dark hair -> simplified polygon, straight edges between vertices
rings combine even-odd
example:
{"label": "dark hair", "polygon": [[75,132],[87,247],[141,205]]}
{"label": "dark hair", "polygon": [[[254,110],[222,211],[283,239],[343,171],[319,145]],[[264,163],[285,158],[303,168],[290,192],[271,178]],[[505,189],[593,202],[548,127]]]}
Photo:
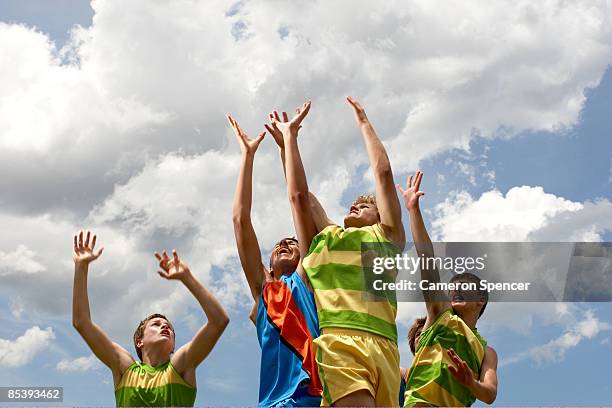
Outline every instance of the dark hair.
{"label": "dark hair", "polygon": [[423,328],[425,324],[426,319],[425,317],[421,317],[416,319],[410,328],[408,334],[408,340],[410,349],[413,354],[415,354],[417,345],[415,343],[418,330]]}
{"label": "dark hair", "polygon": [[155,313],[148,316],[140,322],[134,333],[133,338],[135,347],[139,358],[142,362],[142,350],[136,345],[143,337],[145,327],[147,322],[155,318],[162,318],[167,321],[170,326],[172,332],[174,337],[174,330],[168,318],[160,313]]}
{"label": "dark hair", "polygon": [[477,287],[477,295],[479,299],[467,299],[470,301],[479,301],[483,296],[485,301],[485,302],[480,311],[479,318],[483,314],[486,307],[488,303],[488,291],[480,288],[481,279],[477,276],[469,272],[465,272],[458,274],[454,275],[450,280],[451,283],[458,282],[475,283]]}

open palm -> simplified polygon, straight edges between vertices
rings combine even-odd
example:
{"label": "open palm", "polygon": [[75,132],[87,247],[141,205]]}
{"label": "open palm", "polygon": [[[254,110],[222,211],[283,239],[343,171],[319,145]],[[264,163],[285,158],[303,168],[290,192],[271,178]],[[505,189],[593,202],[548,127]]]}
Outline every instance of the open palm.
{"label": "open palm", "polygon": [[97,250],[95,248],[97,237],[94,233],[92,238],[90,231],[86,231],[85,237],[83,230],[73,236],[73,259],[75,263],[88,264],[98,258],[103,252],[104,248],[102,247]]}
{"label": "open palm", "polygon": [[[273,116],[270,118],[272,122],[272,126],[276,129],[280,131],[283,135],[293,133],[291,134],[296,134],[300,127],[303,120],[307,115],[310,109],[311,103],[307,102],[302,105],[302,107],[296,108],[296,113],[293,118],[289,121],[282,121],[278,119],[278,115],[275,117]],[[283,119],[287,118],[284,115]]]}
{"label": "open palm", "polygon": [[423,174],[421,171],[417,171],[414,177],[414,184],[413,181],[413,177],[411,174],[408,178],[407,182],[407,186],[405,190],[399,185],[395,185],[402,195],[406,209],[411,210],[418,209],[419,205],[419,198],[425,194],[425,193],[419,190]]}
{"label": "open palm", "polygon": [[231,126],[240,145],[241,150],[243,153],[254,154],[259,146],[265,135],[265,132],[261,133],[256,139],[252,139],[248,137],[238,124],[236,120],[230,115],[227,115],[227,119]]}

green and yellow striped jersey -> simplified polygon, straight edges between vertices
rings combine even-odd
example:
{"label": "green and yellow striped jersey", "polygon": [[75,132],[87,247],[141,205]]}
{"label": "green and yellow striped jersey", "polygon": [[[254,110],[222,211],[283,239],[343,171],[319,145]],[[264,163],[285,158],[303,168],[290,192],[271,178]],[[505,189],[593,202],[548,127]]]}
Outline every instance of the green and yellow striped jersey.
{"label": "green and yellow striped jersey", "polygon": [[193,406],[196,398],[196,388],[190,385],[182,378],[169,361],[157,368],[141,362],[135,362],[127,368],[115,390],[116,406],[132,407],[137,406]]}
{"label": "green and yellow striped jersey", "polygon": [[416,405],[449,406],[455,407],[472,405],[476,399],[470,391],[456,380],[447,367],[454,364],[446,352],[451,348],[466,362],[472,371],[475,378],[479,378],[487,344],[484,338],[475,330],[469,328],[459,316],[455,315],[450,308],[441,314],[434,323],[421,334],[414,359],[407,378],[404,408]]}
{"label": "green and yellow striped jersey", "polygon": [[330,327],[356,329],[381,335],[397,343],[396,313],[397,305],[394,291],[376,291],[372,289],[372,281],[379,278],[388,281],[394,281],[397,274],[396,270],[384,275],[372,274],[372,268],[363,264],[364,251],[373,251],[379,256],[395,256],[399,250],[385,236],[380,223],[371,226],[356,228],[345,228],[335,225],[328,226],[313,238],[309,251],[302,264],[308,276],[314,291],[320,327],[322,329]]}

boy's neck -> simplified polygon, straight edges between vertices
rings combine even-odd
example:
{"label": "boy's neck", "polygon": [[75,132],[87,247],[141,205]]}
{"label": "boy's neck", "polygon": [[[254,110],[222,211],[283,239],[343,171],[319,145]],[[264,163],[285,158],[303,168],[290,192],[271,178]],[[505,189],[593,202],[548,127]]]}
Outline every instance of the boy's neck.
{"label": "boy's neck", "polygon": [[473,330],[476,329],[476,325],[479,317],[477,313],[473,313],[461,314],[457,313],[457,314],[464,322],[469,328]]}
{"label": "boy's neck", "polygon": [[143,353],[143,357],[142,359],[143,363],[147,364],[153,367],[157,367],[166,363],[170,360],[170,356],[166,355],[162,352],[156,352],[152,350],[147,353]]}

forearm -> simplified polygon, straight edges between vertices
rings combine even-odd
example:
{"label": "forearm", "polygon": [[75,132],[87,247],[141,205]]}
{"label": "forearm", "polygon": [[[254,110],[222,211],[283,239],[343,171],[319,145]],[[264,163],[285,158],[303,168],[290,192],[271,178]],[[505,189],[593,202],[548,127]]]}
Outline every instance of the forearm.
{"label": "forearm", "polygon": [[488,404],[491,404],[495,401],[497,393],[497,388],[495,384],[491,384],[485,381],[474,380],[474,381],[468,388],[473,395],[479,400]]}
{"label": "forearm", "polygon": [[[441,282],[439,272],[435,266],[430,265],[428,259],[434,257],[434,252],[433,245],[426,229],[420,209],[418,208],[409,210],[409,215],[411,230],[417,256],[421,258],[422,263],[421,272],[421,279],[433,283]],[[423,295],[427,303],[434,302],[447,302],[446,294],[442,291],[429,291],[423,291]],[[441,308],[446,309],[446,304],[442,304]]]}
{"label": "forearm", "polygon": [[250,216],[252,204],[252,186],[253,164],[254,159],[253,155],[246,153],[242,153],[242,163],[237,182],[233,205],[233,217],[235,222],[238,221],[250,221]]}
{"label": "forearm", "polygon": [[384,177],[390,174],[391,170],[390,162],[385,147],[377,135],[371,123],[367,120],[359,124],[360,129],[364,140],[370,164],[374,172],[375,178],[379,178]]}
{"label": "forearm", "polygon": [[203,286],[191,273],[183,280],[183,283],[196,299],[202,308],[208,320],[208,324],[211,325],[223,328],[229,323],[229,317],[223,307],[210,291]]}
{"label": "forearm", "polygon": [[293,136],[285,136],[284,142],[286,146],[283,153],[285,158],[284,165],[287,182],[288,193],[291,198],[298,194],[305,196],[308,194],[308,188],[307,181],[297,142],[297,137]]}
{"label": "forearm", "polygon": [[433,245],[426,228],[420,209],[416,208],[417,209],[410,209],[409,214],[410,226],[413,240],[418,257],[419,256],[433,257],[434,253]]}
{"label": "forearm", "polygon": [[310,244],[317,231],[311,211],[309,195],[305,172],[299,152],[296,137],[289,135],[284,140],[286,160],[286,174],[288,193],[295,228],[298,238],[300,253],[303,259],[307,255]]}
{"label": "forearm", "polygon": [[282,164],[283,170],[283,172],[285,176],[285,178],[287,177],[286,166],[286,160],[285,149],[283,148],[279,148],[279,152]]}
{"label": "forearm", "polygon": [[87,286],[88,265],[79,264],[75,264],[75,271],[73,289],[73,306],[72,310],[73,326],[78,329],[80,327],[87,324],[91,324],[91,320]]}

